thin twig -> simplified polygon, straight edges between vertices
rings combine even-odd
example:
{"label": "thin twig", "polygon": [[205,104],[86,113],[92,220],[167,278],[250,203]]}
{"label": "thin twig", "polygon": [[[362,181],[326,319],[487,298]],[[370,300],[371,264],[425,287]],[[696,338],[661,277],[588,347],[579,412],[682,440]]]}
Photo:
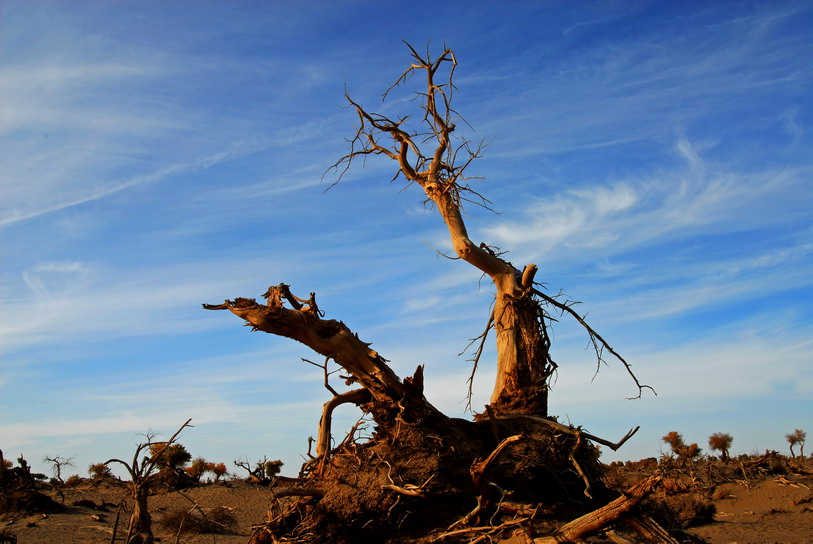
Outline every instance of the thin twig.
{"label": "thin twig", "polygon": [[606,342],[601,335],[596,332],[584,319],[584,318],[568,305],[558,301],[533,287],[532,292],[550,304],[569,314],[577,320],[587,331],[593,344],[599,363],[604,361],[602,353],[604,348],[622,363],[636,385],[639,392],[636,397],[629,397],[629,400],[641,398],[644,389],[648,389],[656,395],[657,393],[654,388],[648,385],[640,383],[637,377],[632,370],[631,365]]}

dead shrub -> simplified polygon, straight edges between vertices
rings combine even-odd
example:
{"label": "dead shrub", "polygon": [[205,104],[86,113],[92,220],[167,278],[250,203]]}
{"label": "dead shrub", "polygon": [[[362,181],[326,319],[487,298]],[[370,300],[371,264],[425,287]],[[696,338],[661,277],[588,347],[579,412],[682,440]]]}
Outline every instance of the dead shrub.
{"label": "dead shrub", "polygon": [[181,528],[181,533],[196,534],[233,533],[237,524],[237,520],[231,509],[221,506],[206,510],[202,513],[197,508],[189,509],[175,508],[167,511],[158,523],[164,528],[176,532]]}
{"label": "dead shrub", "polygon": [[713,522],[716,512],[716,507],[713,502],[706,497],[696,493],[688,492],[669,495],[659,493],[647,500],[647,510],[666,527],[677,529],[684,529]]}

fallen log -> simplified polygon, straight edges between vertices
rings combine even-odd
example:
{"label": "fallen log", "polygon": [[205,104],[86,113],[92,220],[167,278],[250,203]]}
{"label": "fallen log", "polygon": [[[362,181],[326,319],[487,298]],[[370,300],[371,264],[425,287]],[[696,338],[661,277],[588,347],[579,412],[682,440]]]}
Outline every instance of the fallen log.
{"label": "fallen log", "polygon": [[[554,534],[533,539],[534,544],[550,544],[577,543],[582,541],[588,536],[592,535],[612,526],[627,517],[632,510],[658,485],[662,478],[659,474],[648,478],[634,485],[621,496],[602,507],[578,518],[566,524],[557,530]],[[651,540],[636,527],[632,527],[642,536],[654,544],[663,544],[668,541],[660,540]],[[646,528],[650,528],[649,522]],[[657,524],[652,520],[652,524]]]}

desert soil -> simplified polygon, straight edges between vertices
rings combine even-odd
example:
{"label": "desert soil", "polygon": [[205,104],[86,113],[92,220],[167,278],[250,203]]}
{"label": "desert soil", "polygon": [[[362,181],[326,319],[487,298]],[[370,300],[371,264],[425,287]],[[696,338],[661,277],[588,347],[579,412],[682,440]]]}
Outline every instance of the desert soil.
{"label": "desert soil", "polygon": [[[109,544],[119,503],[126,495],[126,488],[122,486],[103,484],[98,486],[84,485],[64,490],[65,512],[44,515],[40,514],[1,520],[0,527],[17,535],[18,544],[103,544]],[[217,544],[246,544],[251,531],[251,526],[266,520],[270,502],[269,489],[240,481],[232,481],[226,486],[222,484],[204,485],[182,491],[191,501],[176,492],[160,493],[150,497],[149,503],[157,542],[175,543],[177,532],[163,528],[160,522],[164,514],[179,509],[189,510],[195,502],[205,511],[212,508],[225,507],[231,510],[237,522],[233,534],[214,534]],[[179,542],[185,544],[213,543],[213,534],[183,534]],[[124,536],[129,518],[128,513],[122,512],[117,536]],[[90,501],[104,509],[75,505],[80,501]],[[62,503],[62,498],[55,494],[50,495],[56,500]]]}
{"label": "desert soil", "polygon": [[713,523],[693,528],[691,532],[705,539],[712,544],[768,544],[772,543],[791,544],[806,544],[813,543],[813,494],[808,483],[780,477],[763,480],[757,484],[731,483],[723,484],[715,490],[714,499],[717,510]]}
{"label": "desert soil", "polygon": [[[714,501],[718,510],[713,523],[693,528],[689,532],[706,539],[710,544],[813,544],[813,494],[809,481],[773,477],[759,482],[722,484],[715,492]],[[51,543],[68,544],[109,544],[118,506],[126,491],[123,486],[104,484],[95,486],[85,485],[64,490],[65,511],[46,515],[6,516],[0,519],[0,528],[16,534],[19,544]],[[175,492],[157,494],[150,498],[150,508],[154,517],[156,541],[166,543],[176,543],[176,533],[163,527],[159,521],[169,511],[193,507],[192,500],[205,510],[217,507],[227,507],[234,515],[237,522],[233,533],[213,535],[183,534],[178,542],[186,544],[212,543],[227,544],[246,544],[253,525],[263,522],[272,504],[269,489],[240,481],[231,481],[228,486],[221,484],[205,485],[183,491],[188,499]],[[122,513],[119,529],[120,537],[125,530],[128,514]],[[89,501],[98,507],[94,508],[87,502],[76,506],[79,501]]]}

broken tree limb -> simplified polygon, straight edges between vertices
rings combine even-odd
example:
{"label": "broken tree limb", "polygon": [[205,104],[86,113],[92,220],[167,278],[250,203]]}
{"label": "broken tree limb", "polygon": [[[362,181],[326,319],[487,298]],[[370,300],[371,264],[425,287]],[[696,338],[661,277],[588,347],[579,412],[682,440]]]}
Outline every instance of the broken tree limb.
{"label": "broken tree limb", "polygon": [[538,296],[564,313],[571,315],[587,331],[597,357],[599,365],[604,361],[602,353],[604,349],[611,353],[615,358],[621,362],[637,387],[639,392],[636,397],[631,397],[631,399],[636,399],[641,397],[644,389],[650,390],[653,394],[658,395],[654,388],[648,385],[640,383],[637,377],[633,372],[630,364],[608,344],[606,340],[591,327],[579,313],[574,310],[569,304],[563,303],[533,287],[531,291]]}
{"label": "broken tree limb", "polygon": [[480,513],[487,508],[489,504],[488,495],[488,483],[485,478],[485,474],[490,467],[499,457],[509,445],[521,439],[523,435],[513,435],[501,441],[486,459],[482,461],[476,460],[470,469],[471,476],[474,484],[479,493],[476,507],[463,518],[451,526],[450,529],[460,525],[468,525],[476,521]]}
{"label": "broken tree limb", "polygon": [[583,433],[577,434],[575,443],[569,455],[569,460],[574,467],[581,478],[585,485],[583,492],[586,497],[590,499],[594,498],[590,495],[591,486],[590,479],[585,472],[579,463],[576,456],[580,449],[584,443],[584,437]]}
{"label": "broken tree limb", "polygon": [[547,418],[525,414],[509,414],[500,415],[500,419],[526,419],[544,424],[564,433],[577,437],[580,435],[595,442],[606,446],[616,451],[640,429],[640,425],[629,431],[622,439],[614,443],[589,433],[583,431],[579,428],[565,425]]}
{"label": "broken tree limb", "polygon": [[274,493],[274,497],[278,499],[289,496],[321,497],[324,495],[324,490],[316,488],[288,488]]}
{"label": "broken tree limb", "polygon": [[680,544],[680,542],[672,536],[652,518],[644,514],[629,517],[626,521],[627,525],[645,539],[652,544]]}
{"label": "broken tree limb", "polygon": [[491,533],[497,531],[501,531],[508,528],[528,522],[530,518],[526,517],[511,520],[499,525],[481,526],[458,529],[445,532],[433,538],[430,542],[437,542],[445,538],[455,536],[472,533]]}
{"label": "broken tree limb", "polygon": [[470,340],[470,341],[466,348],[460,353],[457,355],[462,355],[473,343],[479,340],[478,346],[474,354],[470,360],[472,363],[472,370],[470,376],[467,381],[468,387],[466,410],[471,409],[471,400],[473,396],[473,382],[478,366],[479,361],[482,355],[489,330],[493,327],[494,319],[494,314],[492,309],[484,331],[481,335]]}
{"label": "broken tree limb", "polygon": [[[370,392],[377,406],[386,409],[397,409],[399,404],[419,413],[420,417],[431,416],[444,421],[446,417],[427,401],[423,394],[422,383],[403,383],[387,364],[386,360],[355,334],[341,321],[323,319],[316,313],[307,311],[290,292],[288,285],[280,284],[268,289],[265,294],[268,300],[268,305],[260,305],[255,299],[237,298],[217,305],[203,304],[203,308],[209,310],[228,310],[246,321],[253,329],[296,340],[322,355],[332,359],[352,376],[353,381],[357,382]],[[288,301],[294,308],[286,308],[283,301]]]}
{"label": "broken tree limb", "polygon": [[648,478],[634,485],[621,496],[602,507],[594,511],[584,515],[564,525],[555,534],[534,539],[534,544],[556,544],[580,542],[585,538],[610,526],[627,516],[630,511],[636,506],[658,485],[662,478],[659,474]]}
{"label": "broken tree limb", "polygon": [[335,408],[343,404],[350,403],[358,404],[368,402],[371,398],[370,392],[366,389],[361,388],[336,395],[324,404],[322,417],[320,422],[319,433],[316,446],[316,456],[324,459],[330,450],[332,414]]}

